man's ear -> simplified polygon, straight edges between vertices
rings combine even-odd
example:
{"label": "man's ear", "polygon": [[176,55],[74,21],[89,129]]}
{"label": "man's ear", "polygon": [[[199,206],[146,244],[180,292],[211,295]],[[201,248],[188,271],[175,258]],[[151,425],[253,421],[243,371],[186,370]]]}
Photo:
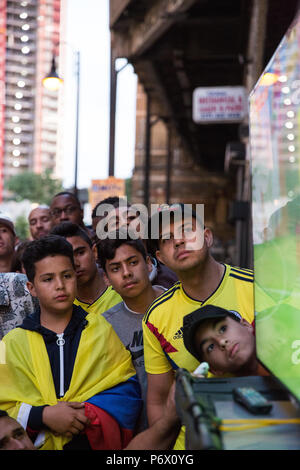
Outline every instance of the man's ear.
{"label": "man's ear", "polygon": [[149,256],[147,256],[146,259],[147,268],[149,273],[152,271],[153,267],[151,260]]}
{"label": "man's ear", "polygon": [[245,318],[241,318],[240,323],[242,325],[249,329],[250,332],[253,333],[253,325],[248,322]]}
{"label": "man's ear", "polygon": [[155,255],[158,261],[164,263],[160,253],[160,250],[156,250],[156,251]]}
{"label": "man's ear", "polygon": [[204,230],[204,238],[209,249],[213,244],[213,234],[211,230],[207,227]]}
{"label": "man's ear", "polygon": [[111,283],[105,271],[103,269],[103,279],[106,285],[109,286],[111,285]]}
{"label": "man's ear", "polygon": [[91,247],[93,254],[93,255],[96,261],[98,258],[98,252],[97,248],[96,243],[93,243],[92,247]]}
{"label": "man's ear", "polygon": [[33,297],[37,297],[36,291],[33,283],[29,281],[28,280],[26,284],[28,289],[30,293]]}

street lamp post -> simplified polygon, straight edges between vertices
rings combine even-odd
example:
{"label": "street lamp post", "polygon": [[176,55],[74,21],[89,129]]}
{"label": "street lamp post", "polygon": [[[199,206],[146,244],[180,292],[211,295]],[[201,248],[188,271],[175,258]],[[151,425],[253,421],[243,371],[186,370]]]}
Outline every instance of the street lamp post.
{"label": "street lamp post", "polygon": [[118,74],[129,64],[127,60],[125,64],[123,64],[118,70],[116,67],[116,61],[117,59],[113,56],[113,52],[111,47],[111,57],[110,80],[110,120],[109,143],[109,176],[114,176],[115,170],[115,137],[116,115],[116,108],[117,88],[117,84]]}
{"label": "street lamp post", "polygon": [[78,144],[79,138],[78,140],[79,134],[79,114],[80,92],[80,52],[76,50],[76,81],[77,85],[76,96],[76,124],[75,145],[75,158],[74,189],[74,193],[77,198],[78,191],[77,187],[78,165]]}
{"label": "street lamp post", "polygon": [[115,65],[115,59],[111,54],[110,84],[110,120],[109,143],[109,176],[114,176],[115,168],[115,127],[116,105],[116,99],[117,77],[117,73]]}
{"label": "street lamp post", "polygon": [[[77,186],[78,168],[78,152],[79,130],[79,114],[80,92],[80,51],[75,51],[76,57],[76,117],[75,140],[75,155],[74,186],[74,194],[77,198],[78,190]],[[56,69],[55,56],[53,56],[50,73],[43,79],[43,84],[47,89],[52,90],[58,90],[61,85],[63,81],[57,73]]]}

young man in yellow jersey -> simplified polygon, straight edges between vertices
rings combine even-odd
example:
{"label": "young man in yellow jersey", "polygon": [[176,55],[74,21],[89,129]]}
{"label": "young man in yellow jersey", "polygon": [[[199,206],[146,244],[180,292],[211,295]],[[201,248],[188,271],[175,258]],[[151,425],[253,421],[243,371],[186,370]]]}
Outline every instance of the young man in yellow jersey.
{"label": "young man in yellow jersey", "polygon": [[122,299],[116,291],[111,286],[107,286],[104,280],[103,274],[98,268],[96,263],[97,255],[97,250],[96,246],[91,240],[84,230],[78,225],[71,222],[64,222],[53,228],[52,233],[63,237],[72,245],[77,279],[77,295],[74,303],[80,306],[89,313],[101,314],[110,308],[122,301]]}
{"label": "young man in yellow jersey", "polygon": [[[185,368],[192,373],[200,362],[188,352],[184,345],[182,331],[183,317],[189,313],[209,303],[230,310],[235,310],[251,324],[254,318],[253,289],[253,272],[247,269],[235,268],[217,261],[211,256],[210,249],[213,243],[213,235],[210,229],[203,226],[203,221],[192,211],[180,204],[175,204],[153,215],[151,219],[152,228],[157,223],[159,230],[158,249],[156,253],[157,258],[177,274],[179,281],[151,304],[144,318],[143,325],[145,367],[148,376],[147,410],[150,425],[160,418],[170,388],[174,378],[174,371],[178,368]],[[184,449],[184,436],[181,432],[174,449]],[[170,217],[163,217],[167,212]]]}

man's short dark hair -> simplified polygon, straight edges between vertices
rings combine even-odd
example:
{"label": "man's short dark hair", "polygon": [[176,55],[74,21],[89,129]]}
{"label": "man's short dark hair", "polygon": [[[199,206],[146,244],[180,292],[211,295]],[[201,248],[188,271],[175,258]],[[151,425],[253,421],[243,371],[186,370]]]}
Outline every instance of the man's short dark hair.
{"label": "man's short dark hair", "polygon": [[[141,239],[131,239],[127,233],[126,239],[122,229],[116,231],[116,239],[109,238],[109,237],[103,240],[99,240],[97,244],[98,260],[102,268],[106,271],[106,261],[114,259],[115,255],[117,249],[124,244],[132,247],[138,251],[143,257],[146,262],[147,254],[144,245]],[[119,235],[123,232],[122,236]]]}
{"label": "man's short dark hair", "polygon": [[73,198],[73,199],[81,209],[81,205],[80,201],[77,196],[73,193],[69,191],[61,191],[53,196],[51,203],[52,205],[53,200],[58,197],[61,196],[68,196]]}
{"label": "man's short dark hair", "polygon": [[91,214],[92,219],[96,217],[97,217],[97,209],[102,205],[110,205],[114,207],[114,208],[118,208],[120,205],[124,205],[125,206],[130,207],[130,205],[126,200],[121,197],[117,196],[113,196],[106,198],[96,204],[96,205],[92,211],[92,216]]}
{"label": "man's short dark hair", "polygon": [[0,418],[7,417],[9,416],[7,412],[3,410],[0,409]]}
{"label": "man's short dark hair", "polygon": [[24,267],[27,277],[30,282],[33,282],[35,275],[35,263],[49,256],[61,255],[69,258],[71,262],[73,267],[75,267],[74,262],[72,245],[63,237],[56,235],[49,235],[40,239],[32,241],[26,248],[22,256],[22,263]]}
{"label": "man's short dark hair", "polygon": [[51,234],[56,235],[58,235],[65,238],[69,238],[77,236],[82,238],[91,248],[92,246],[92,241],[90,237],[88,236],[87,232],[78,225],[68,221],[60,223],[51,230]]}

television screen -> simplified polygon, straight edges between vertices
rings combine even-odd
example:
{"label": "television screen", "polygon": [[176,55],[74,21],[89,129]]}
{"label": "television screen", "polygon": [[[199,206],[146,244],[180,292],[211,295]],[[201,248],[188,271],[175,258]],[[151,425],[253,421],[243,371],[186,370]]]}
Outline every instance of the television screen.
{"label": "television screen", "polygon": [[252,181],[252,209],[255,283],[256,340],[258,358],[268,370],[284,384],[296,398],[300,401],[300,19],[298,15],[293,22],[249,97],[250,146]]}

